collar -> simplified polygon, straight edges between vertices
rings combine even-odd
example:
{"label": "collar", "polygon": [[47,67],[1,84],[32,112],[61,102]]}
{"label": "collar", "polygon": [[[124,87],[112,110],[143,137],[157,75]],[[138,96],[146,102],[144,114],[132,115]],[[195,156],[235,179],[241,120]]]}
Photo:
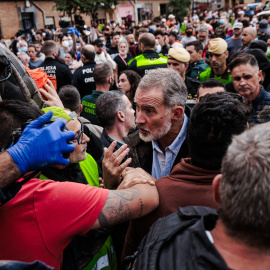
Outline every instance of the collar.
{"label": "collar", "polygon": [[265,94],[266,92],[263,86],[261,84],[261,88],[260,92],[254,100],[252,100],[252,105],[255,106],[259,104],[260,102],[264,100]]}
{"label": "collar", "polygon": [[97,63],[93,60],[91,60],[87,61],[84,65],[84,66],[87,65],[91,64],[95,64]]}
{"label": "collar", "polygon": [[215,76],[218,77],[222,78],[220,79],[228,80],[229,78],[229,74],[230,74],[227,69],[226,69],[224,73],[220,75],[215,75],[212,68],[211,69],[210,78],[215,78]]}
{"label": "collar", "polygon": [[[182,140],[182,142],[184,141],[186,137],[187,132],[188,118],[185,113],[184,115],[184,120],[183,124],[179,133],[175,139],[172,143],[172,144],[165,148],[165,152],[168,149],[176,155],[177,155],[182,144],[182,143],[180,145],[179,141]],[[158,142],[159,141],[155,140],[151,142],[153,143],[152,144],[153,150],[155,150],[158,152],[162,153],[162,152],[159,147]]]}
{"label": "collar", "polygon": [[114,141],[117,141],[116,149],[115,150],[119,149],[123,144],[124,146],[124,143],[118,141],[113,139],[113,138],[109,136],[105,130],[103,128],[103,132],[102,132],[105,138],[110,144]]}

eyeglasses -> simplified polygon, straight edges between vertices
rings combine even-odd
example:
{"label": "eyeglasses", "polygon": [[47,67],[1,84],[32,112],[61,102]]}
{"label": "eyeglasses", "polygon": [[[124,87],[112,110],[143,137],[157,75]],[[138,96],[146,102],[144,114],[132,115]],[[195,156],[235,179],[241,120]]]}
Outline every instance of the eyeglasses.
{"label": "eyeglasses", "polygon": [[74,139],[75,141],[76,139],[79,146],[82,142],[84,133],[84,125],[85,124],[81,123],[81,129],[79,133]]}

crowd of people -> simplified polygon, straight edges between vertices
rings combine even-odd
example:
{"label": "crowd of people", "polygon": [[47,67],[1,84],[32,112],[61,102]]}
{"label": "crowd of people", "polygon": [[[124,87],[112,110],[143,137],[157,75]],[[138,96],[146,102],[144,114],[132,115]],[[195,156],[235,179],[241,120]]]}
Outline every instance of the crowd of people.
{"label": "crowd of people", "polygon": [[[0,260],[20,261],[19,266],[36,261],[35,269],[121,269],[122,262],[129,258],[125,269],[242,269],[270,269],[269,245],[269,184],[270,162],[267,146],[270,142],[270,90],[270,63],[268,57],[270,45],[270,15],[257,16],[262,6],[258,4],[257,9],[244,7],[224,12],[204,12],[178,19],[172,14],[157,21],[146,22],[136,25],[131,21],[121,27],[112,22],[99,27],[94,23],[88,34],[75,26],[53,30],[34,30],[26,34],[19,31],[9,47],[31,74],[39,69],[48,76],[43,88],[39,90],[47,107],[40,109],[26,102],[23,96],[11,95],[0,102],[1,129],[0,134],[0,220]],[[14,80],[1,89],[13,93]],[[164,239],[165,230],[174,235]]]}

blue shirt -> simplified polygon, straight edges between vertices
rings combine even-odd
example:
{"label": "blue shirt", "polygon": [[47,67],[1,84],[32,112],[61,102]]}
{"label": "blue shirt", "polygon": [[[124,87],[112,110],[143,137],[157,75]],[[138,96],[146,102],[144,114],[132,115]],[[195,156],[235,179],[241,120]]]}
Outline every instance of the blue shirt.
{"label": "blue shirt", "polygon": [[175,159],[186,137],[187,133],[187,130],[188,118],[185,113],[184,115],[184,121],[181,129],[178,135],[171,145],[165,148],[165,156],[163,153],[160,149],[157,141],[152,141],[153,153],[153,157],[152,170],[151,175],[157,179],[170,174]]}

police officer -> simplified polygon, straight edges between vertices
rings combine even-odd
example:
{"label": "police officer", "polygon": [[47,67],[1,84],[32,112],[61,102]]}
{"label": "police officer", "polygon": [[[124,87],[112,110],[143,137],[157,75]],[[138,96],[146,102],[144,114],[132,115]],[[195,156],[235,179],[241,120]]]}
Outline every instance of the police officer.
{"label": "police officer", "polygon": [[153,34],[149,33],[143,33],[139,38],[139,43],[142,54],[132,59],[128,62],[128,68],[129,70],[133,70],[135,71],[142,77],[150,71],[150,70],[158,68],[166,68],[167,66],[167,62],[168,60],[166,56],[162,56],[158,55],[155,51],[155,37]]}
{"label": "police officer", "polygon": [[45,59],[41,66],[39,66],[39,68],[46,72],[49,76],[55,77],[57,82],[57,91],[63,86],[70,84],[71,84],[72,78],[72,74],[67,65],[63,63],[58,62],[58,47],[57,43],[51,40],[44,42],[43,47],[43,52],[45,55]]}
{"label": "police officer", "polygon": [[189,52],[190,56],[190,61],[188,69],[186,73],[186,76],[192,78],[199,79],[199,74],[204,71],[205,71],[208,66],[209,65],[205,63],[202,57],[203,49],[201,42],[197,41],[193,41],[186,44],[186,50]]}
{"label": "police officer", "polygon": [[200,85],[199,81],[186,76],[186,71],[189,65],[190,57],[190,55],[185,48],[175,47],[169,50],[168,55],[168,68],[171,68],[177,71],[185,82],[188,92],[187,104],[192,108],[196,103],[197,95],[197,91]]}
{"label": "police officer", "polygon": [[96,63],[94,60],[95,58],[95,50],[94,46],[90,45],[84,45],[81,51],[81,59],[84,66],[76,70],[73,76],[72,85],[74,85],[78,90],[80,94],[81,98],[92,93],[92,91],[96,89],[93,73]]}

